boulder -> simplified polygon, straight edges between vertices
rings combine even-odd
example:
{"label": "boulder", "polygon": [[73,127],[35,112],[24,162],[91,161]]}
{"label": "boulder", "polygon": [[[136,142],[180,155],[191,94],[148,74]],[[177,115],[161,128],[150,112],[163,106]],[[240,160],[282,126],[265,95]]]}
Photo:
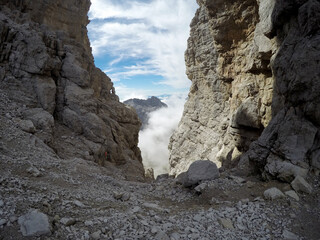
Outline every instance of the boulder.
{"label": "boulder", "polygon": [[66,226],[70,226],[75,224],[76,222],[77,221],[73,218],[67,218],[65,217],[61,219],[60,222],[62,224]]}
{"label": "boulder", "polygon": [[54,119],[52,115],[48,112],[41,108],[34,108],[26,111],[24,113],[25,118],[32,121],[32,122],[37,129],[42,130],[46,132],[51,133],[53,129],[54,125]]}
{"label": "boulder", "polygon": [[48,217],[46,214],[42,213],[37,210],[33,210],[28,213],[20,217],[19,216],[18,222],[20,226],[20,230],[21,230],[23,236],[27,237],[34,236],[39,236],[49,234],[51,233],[49,221]]}
{"label": "boulder", "polygon": [[273,200],[281,198],[284,198],[285,196],[278,188],[272,187],[274,188],[271,188],[265,191],[264,194],[265,199]]}
{"label": "boulder", "polygon": [[292,164],[292,163],[286,161],[282,161],[281,158],[273,154],[270,154],[267,159],[267,163],[265,166],[265,172],[267,172],[272,176],[277,178],[282,181],[288,182],[289,183],[297,176],[305,177],[308,173],[308,169],[303,168]]}
{"label": "boulder", "polygon": [[198,160],[191,164],[188,170],[184,176],[185,176],[183,180],[183,186],[188,187],[195,186],[202,182],[203,181],[209,180],[213,180],[219,178],[220,174],[216,164],[208,160]]}
{"label": "boulder", "polygon": [[54,126],[54,117],[48,112],[41,108],[32,108],[34,109],[25,110],[24,115],[27,120],[31,120],[36,128],[36,136],[37,136],[46,143],[48,143],[52,141],[52,137]]}
{"label": "boulder", "polygon": [[297,176],[291,183],[292,188],[297,192],[301,192],[310,194],[312,191],[312,186],[306,182],[306,180],[300,176]]}
{"label": "boulder", "polygon": [[232,117],[231,122],[231,126],[235,128],[240,128],[238,127],[242,126],[259,129],[261,125],[258,103],[252,98],[248,98],[241,104]]}
{"label": "boulder", "polygon": [[295,191],[291,190],[290,191],[286,191],[285,194],[286,195],[291,198],[297,200],[295,201],[299,201],[299,197],[297,193]]}
{"label": "boulder", "polygon": [[21,120],[18,124],[20,129],[26,132],[31,133],[35,133],[36,130],[35,129],[33,122],[30,120]]}
{"label": "boulder", "polygon": [[299,240],[300,238],[295,234],[285,229],[283,232],[282,236],[284,240]]}
{"label": "boulder", "polygon": [[223,227],[231,230],[234,230],[234,228],[233,224],[231,220],[227,218],[219,218],[218,221]]}

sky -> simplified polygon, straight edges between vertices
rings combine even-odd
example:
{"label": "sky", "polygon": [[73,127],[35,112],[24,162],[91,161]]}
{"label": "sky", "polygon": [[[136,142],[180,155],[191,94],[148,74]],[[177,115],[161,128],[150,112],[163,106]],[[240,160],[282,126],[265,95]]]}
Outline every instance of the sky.
{"label": "sky", "polygon": [[187,41],[190,29],[189,26],[197,8],[196,0],[91,0],[92,4],[89,13],[90,24],[88,26],[88,31],[96,66],[106,73],[112,80],[116,89],[116,93],[122,101],[132,98],[141,98],[145,99],[150,96],[183,94],[187,95],[191,82],[187,78],[185,72],[184,53],[187,47]]}

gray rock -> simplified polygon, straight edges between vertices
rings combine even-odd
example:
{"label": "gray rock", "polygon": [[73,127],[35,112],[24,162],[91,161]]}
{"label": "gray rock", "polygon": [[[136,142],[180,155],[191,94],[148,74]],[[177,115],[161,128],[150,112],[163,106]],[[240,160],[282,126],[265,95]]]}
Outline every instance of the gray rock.
{"label": "gray rock", "polygon": [[156,234],[159,230],[160,229],[156,226],[153,226],[151,229],[151,233],[154,234]]}
{"label": "gray rock", "polygon": [[54,119],[52,115],[48,112],[44,110],[41,108],[35,108],[25,111],[24,114],[26,119],[31,120],[36,128],[39,129],[46,131],[52,132],[52,128],[54,127]]}
{"label": "gray rock", "polygon": [[291,190],[290,191],[286,191],[285,194],[286,195],[290,197],[291,198],[296,199],[294,200],[299,201],[299,197],[295,191]]}
{"label": "gray rock", "polygon": [[62,113],[62,115],[63,123],[76,133],[77,133],[81,134],[83,131],[82,123],[79,115],[74,111],[73,111],[67,107],[65,107]]}
{"label": "gray rock", "polygon": [[148,168],[146,169],[145,170],[145,178],[151,180],[151,181],[155,179],[154,174],[154,169],[152,168]]}
{"label": "gray rock", "polygon": [[75,200],[75,201],[72,202],[77,206],[82,208],[86,206],[81,202],[79,200]]}
{"label": "gray rock", "polygon": [[31,133],[35,133],[36,130],[32,121],[30,120],[21,120],[19,123],[19,125],[20,129],[26,132]]}
{"label": "gray rock", "polygon": [[180,240],[181,238],[180,234],[175,232],[170,235],[170,240]]}
{"label": "gray rock", "polygon": [[237,176],[232,176],[231,174],[230,178],[235,181],[235,182],[239,184],[247,182],[246,181],[246,180],[242,178]]}
{"label": "gray rock", "polygon": [[73,218],[65,218],[65,217],[61,219],[60,222],[61,223],[66,226],[70,226],[75,224],[76,222],[77,221]]}
{"label": "gray rock", "polygon": [[[238,164],[233,155],[235,149],[241,149],[241,163],[251,163],[261,171],[266,179],[279,179],[290,183],[298,175],[305,176],[309,169],[319,169],[319,147],[320,97],[320,82],[318,81],[320,73],[318,23],[320,19],[319,11],[320,5],[319,1],[294,1],[293,5],[285,1],[258,1],[255,10],[250,9],[251,4],[246,0],[246,7],[238,8],[238,1],[228,2],[227,6],[221,1],[199,1],[199,8],[192,22],[188,47],[185,54],[187,76],[192,82],[182,120],[169,141],[171,174],[178,174],[186,170],[190,163],[198,159],[210,159],[225,166]],[[236,35],[244,41],[239,45],[226,41],[230,36],[230,29],[237,31]],[[245,18],[255,26],[248,24],[244,27],[236,24]],[[239,37],[243,34],[247,36],[245,40]],[[238,55],[241,51],[242,57]]]}
{"label": "gray rock", "polygon": [[[32,133],[44,143],[55,149],[56,154],[63,159],[78,157],[96,162],[101,165],[106,165],[111,161],[117,166],[128,165],[128,170],[122,173],[131,179],[143,180],[144,173],[141,158],[141,153],[138,149],[138,133],[141,124],[135,111],[120,103],[112,82],[101,70],[95,67],[87,34],[86,27],[88,23],[87,11],[90,4],[87,0],[78,5],[74,4],[76,0],[59,4],[47,1],[42,5],[41,0],[20,3],[9,1],[2,1],[1,6],[7,10],[1,11],[0,22],[1,47],[0,60],[1,64],[0,71],[1,93],[4,92],[8,95],[12,106],[6,106],[1,95],[1,116],[9,115],[11,120],[21,116],[21,112],[27,122],[21,122],[21,128],[25,131]],[[103,157],[103,153],[108,151],[108,159]],[[88,141],[98,145],[92,148]],[[51,10],[42,11],[42,6]],[[23,12],[29,16],[23,16],[19,14]],[[16,13],[18,17],[14,17]]]}
{"label": "gray rock", "polygon": [[11,216],[9,219],[11,223],[13,223],[17,221],[19,219],[15,216]]}
{"label": "gray rock", "polygon": [[183,172],[179,174],[175,179],[176,184],[184,185],[182,184],[186,181],[187,177],[187,172]]}
{"label": "gray rock", "polygon": [[49,234],[51,233],[51,225],[50,227],[48,216],[43,213],[42,213],[37,210],[33,210],[28,213],[27,214],[20,217],[19,216],[18,222],[20,226],[20,230],[21,230],[23,236],[28,236],[26,237],[33,236],[37,236]]}
{"label": "gray rock", "polygon": [[255,128],[259,129],[261,124],[261,122],[258,104],[255,100],[254,98],[249,98],[245,100],[235,112],[231,120],[231,126],[234,128],[239,128],[242,126]]}
{"label": "gray rock", "polygon": [[41,172],[35,167],[29,167],[27,170],[28,173],[35,177],[40,177],[41,176]]}
{"label": "gray rock", "polygon": [[185,176],[184,183],[183,181],[183,186],[188,187],[192,186],[197,185],[202,181],[209,180],[213,180],[219,178],[220,174],[216,164],[208,160],[198,160],[191,164]]}
{"label": "gray rock", "polygon": [[131,194],[127,192],[123,194],[121,198],[122,201],[128,201],[130,199],[131,195]]}
{"label": "gray rock", "polygon": [[89,240],[90,238],[89,232],[87,231],[86,230],[83,237],[85,240]]}
{"label": "gray rock", "polygon": [[159,231],[155,236],[154,239],[157,240],[170,240],[169,236],[164,232],[163,231]]}
{"label": "gray rock", "polygon": [[73,82],[82,87],[86,87],[89,85],[90,77],[88,73],[85,69],[80,67],[80,65],[75,58],[75,57],[72,53],[68,53],[67,52],[66,57],[63,62],[62,71],[61,73],[63,77],[64,77],[71,80]]}
{"label": "gray rock", "polygon": [[141,211],[141,208],[138,206],[136,206],[132,208],[132,212],[135,213],[137,213]]}
{"label": "gray rock", "polygon": [[142,204],[143,207],[154,209],[159,210],[163,210],[158,204],[145,202],[145,203]]}
{"label": "gray rock", "polygon": [[113,197],[117,200],[120,200],[122,197],[124,193],[122,193],[114,191],[113,193]]}
{"label": "gray rock", "polygon": [[218,221],[223,227],[228,229],[233,230],[234,228],[233,224],[231,220],[227,218],[219,218]]}
{"label": "gray rock", "polygon": [[201,222],[203,219],[201,215],[198,214],[194,216],[193,219],[193,220],[197,222]]}
{"label": "gray rock", "polygon": [[270,175],[275,176],[282,181],[288,182],[289,183],[297,176],[307,177],[306,176],[308,172],[308,169],[302,168],[298,166],[291,164],[293,163],[283,161],[277,156],[271,153],[267,159],[267,164],[265,167],[265,171],[269,173]]}
{"label": "gray rock", "polygon": [[8,222],[7,221],[6,219],[0,219],[0,226],[4,225]]}
{"label": "gray rock", "polygon": [[33,108],[35,109],[30,109],[25,111],[24,114],[25,118],[32,121],[37,130],[41,131],[37,131],[38,137],[46,143],[52,141],[52,137],[54,126],[54,119],[52,115],[48,112],[44,110],[41,108]]}
{"label": "gray rock", "polygon": [[89,220],[87,220],[84,222],[85,226],[93,226],[93,221]]}
{"label": "gray rock", "polygon": [[297,192],[301,192],[310,194],[312,191],[313,190],[311,186],[307,183],[305,179],[300,176],[297,176],[291,183],[292,188]]}
{"label": "gray rock", "polygon": [[194,188],[194,190],[200,193],[202,193],[204,190],[205,192],[205,190],[208,186],[208,184],[206,183],[202,183],[200,184]]}
{"label": "gray rock", "polygon": [[38,77],[35,84],[35,87],[38,98],[38,100],[42,108],[47,111],[51,114],[53,115],[56,104],[55,98],[56,96],[56,85],[53,79],[49,77]]}
{"label": "gray rock", "polygon": [[157,176],[156,181],[158,182],[162,180],[168,179],[169,178],[169,174],[167,173],[165,174],[161,174]]}
{"label": "gray rock", "polygon": [[101,231],[99,231],[101,230],[97,231],[91,234],[91,237],[94,239],[100,239]]}
{"label": "gray rock", "polygon": [[286,240],[299,240],[300,238],[295,234],[285,229],[282,234],[283,239]]}
{"label": "gray rock", "polygon": [[265,199],[273,200],[281,198],[284,198],[285,196],[278,188],[272,187],[274,188],[271,188],[265,191],[264,194]]}
{"label": "gray rock", "polygon": [[0,200],[0,207],[3,207],[4,205],[4,201],[2,200]]}

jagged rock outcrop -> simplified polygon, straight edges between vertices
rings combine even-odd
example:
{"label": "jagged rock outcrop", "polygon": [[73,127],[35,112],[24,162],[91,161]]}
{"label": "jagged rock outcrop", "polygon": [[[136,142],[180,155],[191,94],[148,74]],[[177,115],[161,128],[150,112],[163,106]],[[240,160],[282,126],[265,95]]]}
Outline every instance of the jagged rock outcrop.
{"label": "jagged rock outcrop", "polygon": [[319,113],[320,93],[320,2],[315,0],[305,0],[303,1],[294,1],[290,3],[286,1],[275,1],[272,13],[272,28],[269,37],[276,39],[279,45],[277,52],[272,58],[271,62],[273,71],[274,85],[272,105],[272,119],[268,126],[263,132],[260,138],[251,145],[247,155],[242,158],[245,160],[249,159],[263,174],[267,178],[277,178],[284,181],[291,182],[295,177],[300,176],[305,177],[308,171],[312,171],[319,172],[320,168],[320,127],[320,117]]}
{"label": "jagged rock outcrop", "polygon": [[171,173],[176,174],[187,169],[191,162],[200,159],[207,159],[226,167],[234,167],[240,159],[241,168],[247,168],[251,162],[266,178],[272,177],[291,182],[298,175],[305,176],[310,169],[319,169],[319,149],[320,145],[319,130],[319,111],[316,106],[319,106],[320,88],[319,82],[320,68],[319,1],[314,0],[294,1],[273,0],[215,1],[198,0],[199,8],[191,24],[191,32],[185,56],[188,76],[192,83],[188,100],[185,106],[184,114],[178,128],[173,135],[169,146],[171,153],[170,159]]}
{"label": "jagged rock outcrop", "polygon": [[123,102],[123,103],[132,107],[135,109],[141,122],[142,122],[141,129],[142,130],[147,126],[149,119],[149,114],[152,112],[164,107],[169,107],[158,98],[153,96],[145,100],[143,99],[130,99]]}
{"label": "jagged rock outcrop", "polygon": [[86,26],[89,22],[87,15],[90,5],[90,0],[80,1],[75,0],[67,1],[18,0],[12,1],[0,0],[0,88],[8,93],[11,99],[18,104],[21,115],[14,120],[19,123],[30,120],[34,126],[35,135],[41,139],[61,157],[67,159],[76,157],[95,161],[102,165],[114,164],[122,167],[128,176],[141,178],[143,174],[140,151],[137,146],[140,123],[135,112],[119,102],[111,81],[104,73],[94,66]]}

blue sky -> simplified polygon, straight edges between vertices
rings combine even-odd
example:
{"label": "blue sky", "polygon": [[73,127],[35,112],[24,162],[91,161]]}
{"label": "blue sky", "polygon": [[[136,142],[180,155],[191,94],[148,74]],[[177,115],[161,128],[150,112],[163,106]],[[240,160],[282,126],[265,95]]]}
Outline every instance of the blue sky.
{"label": "blue sky", "polygon": [[91,22],[88,27],[91,46],[93,50],[96,66],[103,70],[112,80],[115,86],[117,95],[123,100],[134,97],[141,98],[146,98],[153,95],[174,94],[187,93],[191,83],[185,74],[184,53],[187,47],[187,39],[189,35],[189,25],[194,15],[197,8],[196,0],[91,0],[92,4],[90,9],[89,16]]}

